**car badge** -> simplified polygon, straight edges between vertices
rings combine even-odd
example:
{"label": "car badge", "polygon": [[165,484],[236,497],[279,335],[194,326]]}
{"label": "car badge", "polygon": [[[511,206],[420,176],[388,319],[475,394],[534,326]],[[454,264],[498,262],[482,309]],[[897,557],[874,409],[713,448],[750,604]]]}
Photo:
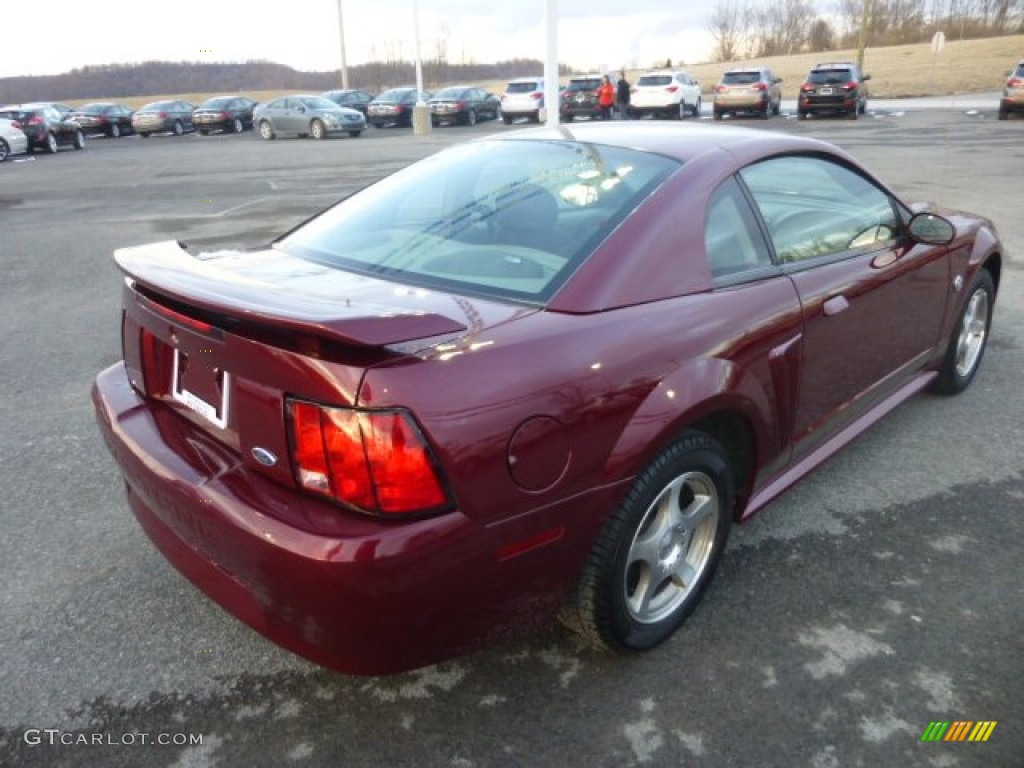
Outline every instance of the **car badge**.
{"label": "car badge", "polygon": [[278,459],[275,454],[268,450],[257,446],[257,447],[252,448],[251,453],[254,459],[263,466],[272,467],[276,465],[278,461]]}

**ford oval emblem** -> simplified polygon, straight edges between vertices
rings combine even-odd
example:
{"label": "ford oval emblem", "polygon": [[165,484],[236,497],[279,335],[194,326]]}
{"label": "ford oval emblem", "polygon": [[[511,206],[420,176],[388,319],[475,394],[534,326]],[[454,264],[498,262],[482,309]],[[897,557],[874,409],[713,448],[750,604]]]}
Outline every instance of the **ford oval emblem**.
{"label": "ford oval emblem", "polygon": [[268,450],[260,447],[254,447],[251,451],[253,458],[262,465],[269,467],[272,467],[276,465],[278,460],[275,454]]}

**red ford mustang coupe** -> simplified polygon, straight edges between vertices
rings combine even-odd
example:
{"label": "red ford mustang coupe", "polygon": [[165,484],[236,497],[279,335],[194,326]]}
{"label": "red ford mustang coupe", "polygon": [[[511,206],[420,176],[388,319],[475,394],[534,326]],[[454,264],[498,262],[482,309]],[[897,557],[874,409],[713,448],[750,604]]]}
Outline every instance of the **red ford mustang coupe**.
{"label": "red ford mustang coupe", "polygon": [[99,424],[125,478],[129,504],[148,535],[170,561],[221,606],[277,643],[320,664],[349,673],[383,674],[425,665],[544,625],[557,615],[597,645],[620,650],[645,650],[669,638],[697,603],[722,553],[731,523],[747,518],[901,402],[924,388],[957,393],[975,377],[985,348],[1002,265],[1001,246],[992,223],[976,216],[907,205],[842,151],[816,140],[734,128],[625,122],[517,132],[455,146],[407,168],[337,204],[260,251],[197,253],[175,241],[119,250],[114,257],[124,274],[123,361],[100,374],[92,391]]}

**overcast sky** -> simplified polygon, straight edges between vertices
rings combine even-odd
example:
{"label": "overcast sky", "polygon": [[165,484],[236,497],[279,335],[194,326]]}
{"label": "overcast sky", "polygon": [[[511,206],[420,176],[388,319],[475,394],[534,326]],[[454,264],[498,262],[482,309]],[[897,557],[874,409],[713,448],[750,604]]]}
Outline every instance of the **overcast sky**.
{"label": "overcast sky", "polygon": [[[168,0],[164,2],[87,3],[79,0],[46,0],[44,16],[16,26],[17,16],[28,14],[28,6],[16,1],[10,10],[15,12],[0,48],[0,76],[55,74],[86,65],[156,60],[217,62],[266,59],[304,70],[338,69],[340,61],[336,0],[288,0],[266,3],[249,0]],[[712,45],[707,33],[707,18],[719,0],[559,0],[559,61],[581,68],[644,67],[671,57],[673,61],[691,63],[706,60]],[[490,62],[515,57],[544,58],[544,0],[418,0],[422,57],[435,58],[440,44],[446,48],[448,61]],[[413,0],[343,0],[347,60],[350,65],[390,56],[413,59]]]}

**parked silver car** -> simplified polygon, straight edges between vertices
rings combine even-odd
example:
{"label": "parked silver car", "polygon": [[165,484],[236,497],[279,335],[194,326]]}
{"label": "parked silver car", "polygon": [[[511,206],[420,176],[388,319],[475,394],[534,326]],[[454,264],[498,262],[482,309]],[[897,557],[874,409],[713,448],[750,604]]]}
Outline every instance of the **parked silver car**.
{"label": "parked silver car", "polygon": [[16,127],[15,122],[9,119],[0,119],[0,162],[5,161],[10,155],[17,154],[23,154],[28,152],[28,139],[26,135],[20,128]]}
{"label": "parked silver car", "polygon": [[340,106],[321,96],[299,94],[282,97],[256,107],[253,118],[262,138],[269,141],[280,135],[310,136],[315,139],[323,139],[332,134],[346,133],[352,137],[358,137],[366,127],[366,118],[358,111]]}

